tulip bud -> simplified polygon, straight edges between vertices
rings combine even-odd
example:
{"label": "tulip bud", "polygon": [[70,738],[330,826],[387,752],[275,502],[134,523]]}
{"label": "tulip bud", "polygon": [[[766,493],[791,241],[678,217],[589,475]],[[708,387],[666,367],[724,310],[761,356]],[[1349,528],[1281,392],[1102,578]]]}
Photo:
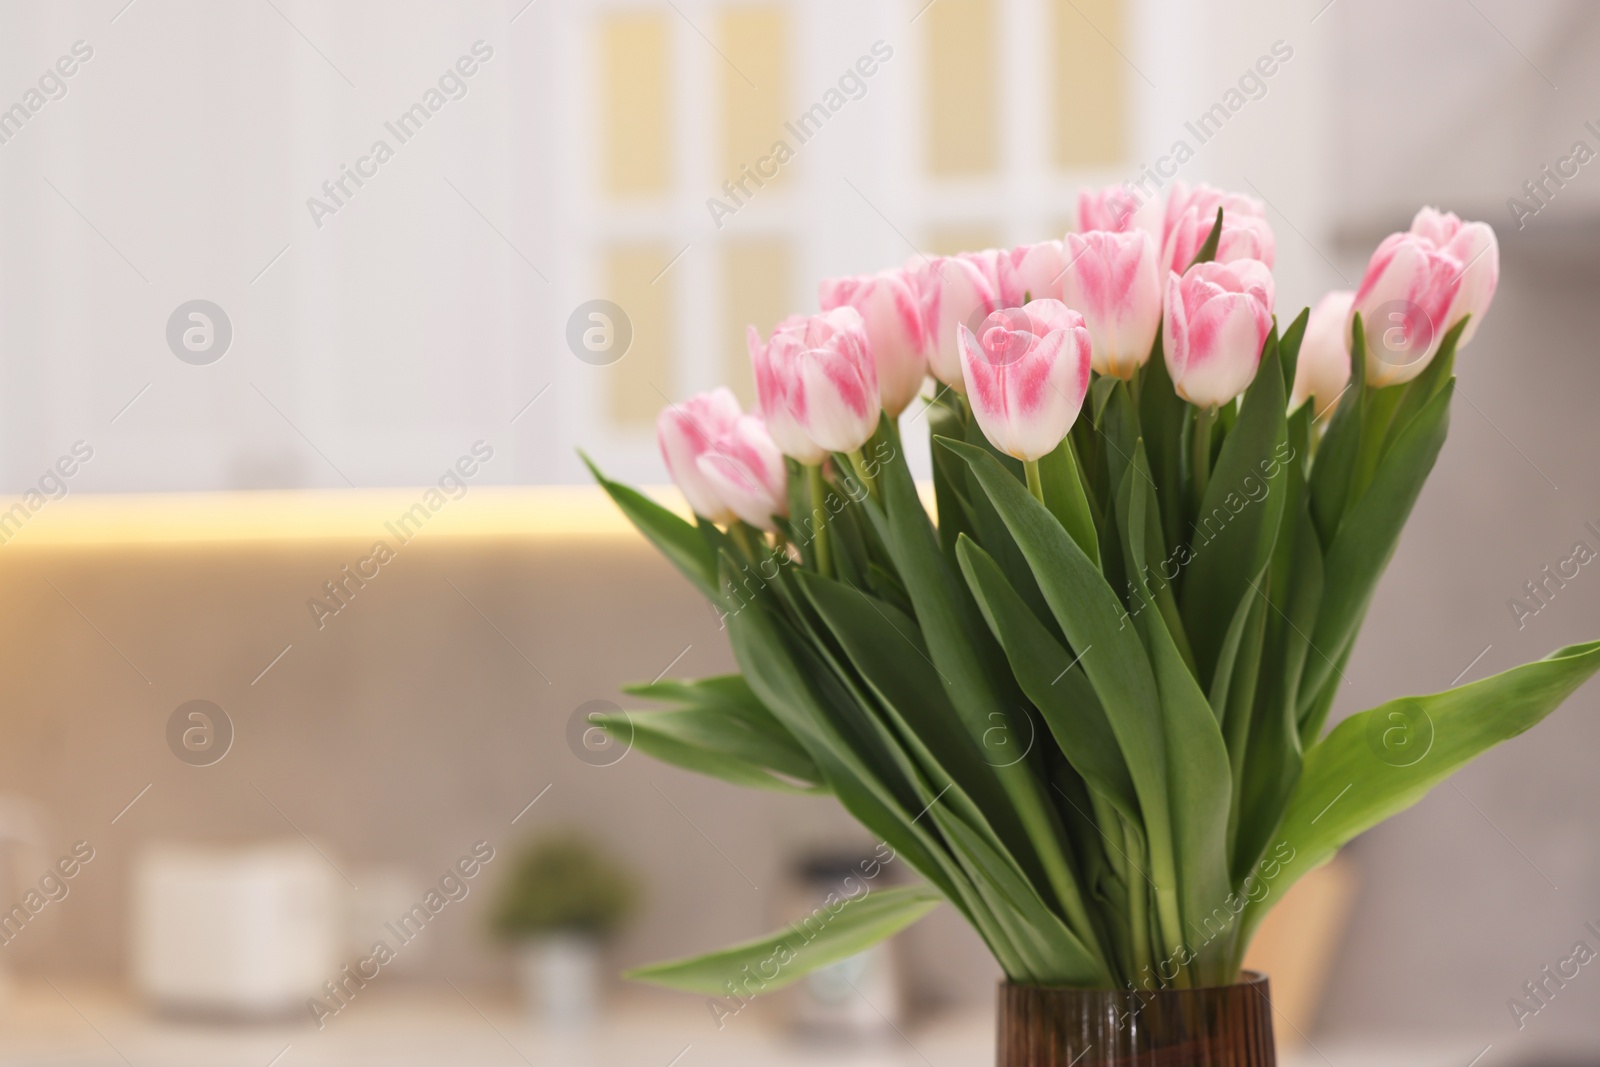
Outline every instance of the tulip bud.
{"label": "tulip bud", "polygon": [[787,472],[783,454],[774,442],[762,420],[754,415],[742,415],[698,457],[696,463],[699,473],[729,511],[750,525],[769,531],[775,529],[774,515],[787,516]]}
{"label": "tulip bud", "polygon": [[698,465],[699,458],[712,449],[713,444],[732,430],[742,415],[737,399],[726,387],[720,387],[709,392],[696,395],[679,404],[671,404],[660,412],[657,422],[658,444],[668,471],[694,512],[715,522],[731,522],[732,512]]}
{"label": "tulip bud", "polygon": [[787,398],[793,381],[795,356],[804,348],[805,316],[791,315],[777,325],[768,343],[763,343],[755,326],[747,326],[747,343],[751,358],[759,410],[769,433],[783,453],[806,465],[821,463],[827,452],[808,437],[790,412]]}
{"label": "tulip bud", "polygon": [[1135,229],[1120,233],[1100,231],[1066,235],[1063,252],[1066,261],[1062,281],[1062,302],[1082,315],[1092,338],[1092,366],[1098,373],[1129,380],[1149,357],[1162,317],[1161,275],[1154,238],[1142,230]]}
{"label": "tulip bud", "polygon": [[918,394],[927,375],[927,358],[923,343],[923,326],[916,292],[905,271],[891,270],[872,275],[824,280],[819,287],[819,301],[824,312],[844,306],[854,307],[864,320],[869,347],[874,361],[882,406],[892,418],[897,418]]}
{"label": "tulip bud", "polygon": [[1125,185],[1110,185],[1099,190],[1081,189],[1078,194],[1077,232],[1102,231],[1127,232],[1137,229],[1145,230],[1159,241],[1162,235],[1162,205],[1156,197],[1143,197]]}
{"label": "tulip bud", "polygon": [[1255,260],[1240,260],[1228,263],[1197,263],[1181,276],[1171,273],[1165,297],[1164,355],[1176,393],[1194,405],[1210,409],[1234,399],[1248,387],[1258,368],[1264,343],[1270,331],[1275,290],[1273,278],[1265,263]]}
{"label": "tulip bud", "polygon": [[1420,374],[1437,352],[1451,321],[1450,315],[1463,281],[1463,261],[1428,237],[1410,233],[1395,233],[1384,239],[1373,254],[1354,300],[1351,316],[1360,313],[1366,346],[1366,385],[1384,387],[1410,381]]}
{"label": "tulip bud", "polygon": [[957,327],[966,392],[974,415],[988,440],[999,450],[1018,459],[1032,462],[1051,452],[1069,432],[1081,409],[1090,378],[1090,335],[1081,315],[1055,300],[1034,301],[1021,308],[994,312],[985,318],[976,334],[963,323]]}
{"label": "tulip bud", "polygon": [[844,306],[806,320],[804,346],[793,356],[792,375],[786,386],[788,412],[808,438],[826,451],[850,453],[860,449],[878,427],[880,411],[877,377],[863,319],[854,307]]}
{"label": "tulip bud", "polygon": [[983,262],[966,256],[953,257],[936,257],[926,262],[918,277],[925,345],[930,371],[937,379],[959,392],[963,390],[962,364],[957,339],[957,327],[979,319],[997,307],[997,274],[985,272]]}
{"label": "tulip bud", "polygon": [[1289,406],[1291,413],[1310,397],[1315,397],[1315,418],[1323,418],[1346,388],[1351,376],[1351,356],[1348,341],[1348,321],[1355,294],[1347,289],[1328,292],[1311,310],[1297,357],[1295,376]]}
{"label": "tulip bud", "polygon": [[1001,254],[1007,265],[1002,268],[1000,298],[1006,307],[1019,306],[1033,299],[1061,299],[1063,247],[1061,242],[1052,240],[1029,245],[1019,246]]}
{"label": "tulip bud", "polygon": [[1498,245],[1493,229],[1484,222],[1464,222],[1454,214],[1423,206],[1414,218],[1410,233],[1430,239],[1439,247],[1456,257],[1463,265],[1461,285],[1446,317],[1444,328],[1446,332],[1467,314],[1471,316],[1458,342],[1458,348],[1471,340],[1490,304],[1497,287],[1499,272]]}

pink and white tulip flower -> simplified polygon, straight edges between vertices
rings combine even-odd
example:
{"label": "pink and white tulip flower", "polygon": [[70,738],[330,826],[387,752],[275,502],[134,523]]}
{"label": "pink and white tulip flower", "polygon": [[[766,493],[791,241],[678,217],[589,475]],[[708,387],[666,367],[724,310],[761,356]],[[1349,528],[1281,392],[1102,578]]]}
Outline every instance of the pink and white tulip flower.
{"label": "pink and white tulip flower", "polygon": [[760,417],[744,414],[696,458],[696,465],[701,476],[731,514],[760,530],[775,530],[774,515],[787,515],[787,471],[782,454]]}
{"label": "pink and white tulip flower", "polygon": [[881,410],[876,369],[869,345],[864,319],[854,307],[845,306],[806,319],[802,346],[793,356],[785,386],[787,410],[806,437],[826,451],[850,453],[860,449],[877,428]]}
{"label": "pink and white tulip flower", "polygon": [[813,466],[823,462],[827,452],[808,436],[790,411],[788,399],[795,376],[794,364],[799,353],[805,348],[806,317],[792,314],[777,325],[769,340],[764,343],[754,325],[747,327],[747,344],[750,353],[759,409],[771,436],[782,452],[803,464]]}
{"label": "pink and white tulip flower", "polygon": [[[1239,213],[1230,214],[1228,208],[1224,206],[1222,230],[1215,256],[1217,263],[1249,259],[1262,261],[1270,268],[1275,260],[1275,239],[1269,224],[1264,217]],[[1162,259],[1167,269],[1179,274],[1186,270],[1207,240],[1216,222],[1216,208],[1212,207],[1209,214],[1203,214],[1200,209],[1192,207],[1175,220],[1167,236]]]}
{"label": "pink and white tulip flower", "polygon": [[966,392],[975,418],[989,441],[1002,452],[1025,461],[1035,461],[1053,451],[1070,430],[1081,409],[1090,379],[1090,334],[1081,315],[1053,299],[1033,301],[1019,309],[996,311],[987,316],[976,334],[963,323],[957,327]]}
{"label": "pink and white tulip flower", "polygon": [[1163,234],[1161,201],[1154,197],[1142,197],[1124,185],[1110,185],[1097,190],[1085,188],[1079,190],[1077,205],[1077,231],[1082,232],[1098,231],[1123,232],[1139,229],[1149,232],[1159,241]]}
{"label": "pink and white tulip flower", "polygon": [[1097,231],[1066,235],[1063,251],[1065,262],[1061,292],[1062,302],[1082,315],[1092,338],[1092,363],[1094,371],[1128,381],[1148,359],[1162,318],[1162,278],[1155,242],[1149,233],[1135,228],[1124,232]]}
{"label": "pink and white tulip flower", "polygon": [[1163,245],[1181,219],[1192,210],[1207,221],[1207,226],[1214,222],[1217,209],[1221,206],[1225,216],[1265,218],[1265,205],[1261,200],[1242,194],[1230,192],[1202,183],[1192,187],[1180,180],[1174,182],[1165,206],[1161,231]]}
{"label": "pink and white tulip flower", "polygon": [[892,418],[897,418],[918,394],[927,375],[927,355],[924,348],[922,318],[915,287],[903,270],[889,270],[877,274],[824,280],[819,287],[819,303],[824,312],[847,306],[854,307],[862,316],[876,372],[881,404]]}
{"label": "pink and white tulip flower", "polygon": [[1164,352],[1167,367],[1177,395],[1201,408],[1212,409],[1237,397],[1249,386],[1259,365],[1263,346],[1271,328],[1275,288],[1269,267],[1259,260],[1240,260],[1228,263],[1209,262],[1196,264],[1181,276],[1171,273],[1165,297]]}
{"label": "pink and white tulip flower", "polygon": [[926,262],[918,277],[925,345],[930,373],[941,382],[960,392],[964,390],[961,358],[957,338],[957,326],[977,321],[999,306],[997,273],[986,272],[986,262],[969,256],[935,257]]}
{"label": "pink and white tulip flower", "polygon": [[[1051,240],[1030,245],[1018,246],[1003,254],[1010,269],[1002,268],[1001,280],[1002,286],[1001,299],[1005,306],[1018,306],[1032,299],[1061,299],[1063,256],[1063,242]],[[1009,287],[1013,292],[1005,291]]]}
{"label": "pink and white tulip flower", "polygon": [[1359,312],[1366,346],[1366,385],[1380,388],[1411,381],[1431,362],[1450,326],[1463,279],[1464,262],[1430,238],[1409,232],[1391,234],[1375,249],[1353,302],[1351,320]]}
{"label": "pink and white tulip flower", "polygon": [[1491,302],[1497,287],[1499,274],[1498,243],[1492,227],[1482,222],[1464,222],[1455,214],[1424,206],[1414,218],[1410,230],[1412,234],[1428,238],[1461,261],[1463,268],[1461,284],[1451,308],[1446,317],[1446,330],[1452,327],[1464,316],[1470,313],[1471,317],[1463,331],[1457,346],[1464,346],[1474,335]]}
{"label": "pink and white tulip flower", "polygon": [[699,466],[700,458],[712,450],[716,442],[732,431],[742,415],[738,401],[728,388],[720,387],[709,392],[696,395],[679,404],[671,404],[659,413],[657,423],[658,444],[664,461],[672,478],[695,513],[716,522],[729,522],[732,512]]}
{"label": "pink and white tulip flower", "polygon": [[1257,259],[1272,267],[1275,261],[1275,239],[1260,201],[1242,194],[1230,193],[1204,184],[1191,188],[1181,181],[1176,182],[1167,203],[1162,231],[1162,261],[1166,269],[1181,275],[1191,264],[1214,227],[1218,208],[1223,209],[1223,226],[1215,258],[1219,263],[1244,259]]}
{"label": "pink and white tulip flower", "polygon": [[1352,371],[1348,332],[1349,313],[1356,294],[1349,290],[1335,290],[1328,293],[1312,308],[1298,354],[1289,410],[1293,411],[1308,399],[1315,397],[1315,417],[1323,418],[1348,385]]}

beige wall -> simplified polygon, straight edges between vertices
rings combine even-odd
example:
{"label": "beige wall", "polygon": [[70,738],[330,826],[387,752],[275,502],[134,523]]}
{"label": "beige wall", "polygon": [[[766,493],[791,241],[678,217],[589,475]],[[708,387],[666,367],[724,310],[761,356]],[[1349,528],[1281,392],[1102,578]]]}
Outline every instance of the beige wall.
{"label": "beige wall", "polygon": [[[568,716],[587,699],[617,697],[620,683],[652,679],[678,656],[674,676],[714,674],[732,666],[717,620],[676,573],[635,540],[558,538],[541,542],[434,536],[424,530],[319,633],[304,602],[344,564],[363,556],[372,538],[208,548],[29,548],[26,535],[0,548],[0,663],[6,680],[0,792],[35,799],[51,816],[50,858],[81,837],[95,845],[97,857],[0,958],[23,972],[114,979],[125,974],[130,865],[141,847],[155,840],[235,842],[296,836],[285,816],[316,841],[374,904],[378,868],[400,868],[421,887],[478,838],[490,839],[501,855],[462,906],[449,908],[402,963],[411,977],[477,981],[510,974],[505,960],[483,934],[483,911],[512,844],[543,827],[571,823],[586,828],[648,875],[647,907],[614,953],[620,965],[707,949],[768,929],[788,854],[807,843],[860,841],[862,835],[830,799],[790,798],[742,791],[630,755],[610,768],[585,765],[566,746]],[[958,923],[946,917],[912,938],[925,994],[984,994],[994,973],[981,947]],[[195,697],[220,703],[236,724],[233,750],[210,768],[185,766],[166,748],[166,720],[176,706]],[[294,646],[258,683],[250,681],[289,642]],[[546,785],[553,787],[514,827],[510,821]],[[109,821],[149,782],[153,786],[114,826]],[[454,583],[504,634],[498,633],[449,583]]]}

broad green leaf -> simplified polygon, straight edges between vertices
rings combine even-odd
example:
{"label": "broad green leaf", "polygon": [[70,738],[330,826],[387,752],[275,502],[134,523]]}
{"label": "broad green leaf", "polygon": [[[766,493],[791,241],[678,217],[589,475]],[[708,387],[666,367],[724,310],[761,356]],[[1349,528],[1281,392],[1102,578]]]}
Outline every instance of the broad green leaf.
{"label": "broad green leaf", "polygon": [[[974,527],[966,490],[967,480],[965,465],[949,454],[933,450],[932,469],[940,541],[948,559],[954,564],[957,539],[962,532],[970,532]],[[964,440],[967,428],[956,409],[944,404],[929,403],[928,416],[931,433],[936,436],[949,436]]]}
{"label": "broad green leaf", "polygon": [[708,597],[715,601],[720,600],[715,553],[696,527],[632,488],[607,480],[588,456],[579,454],[598,483],[642,534]]}
{"label": "broad green leaf", "polygon": [[1332,658],[1342,655],[1353,638],[1379,576],[1391,558],[1401,532],[1442,447],[1448,430],[1449,408],[1454,381],[1448,382],[1410,423],[1383,458],[1371,485],[1344,519],[1324,559],[1324,591],[1316,627],[1309,641],[1314,654],[1308,658],[1301,682],[1299,697],[1303,708],[1322,687],[1332,669]]}
{"label": "broad green leaf", "polygon": [[996,905],[996,916],[1011,925],[1015,944],[1035,957],[1032,967],[1034,982],[1051,985],[1102,986],[1114,981],[1107,960],[1084,943],[1041,898],[1039,892],[1012,858],[998,851],[986,837],[973,831],[957,814],[937,806],[929,810],[941,831],[952,840],[955,853],[967,862],[974,882]]}
{"label": "broad green leaf", "polygon": [[862,891],[854,898],[833,893],[818,903],[809,916],[774,933],[705,955],[639,967],[625,973],[629,979],[712,997],[745,996],[776,991],[816,970],[848,958],[888,938],[928,914],[942,899],[938,892],[929,886],[873,889],[868,883],[857,881]]}
{"label": "broad green leaf", "polygon": [[1176,395],[1165,364],[1162,338],[1158,330],[1150,356],[1142,373],[1139,398],[1140,424],[1152,478],[1156,482],[1164,543],[1169,546],[1176,546],[1184,541],[1184,491],[1182,483],[1184,423],[1189,405]]}
{"label": "broad green leaf", "polygon": [[786,793],[824,793],[828,791],[814,762],[798,746],[789,748],[751,726],[746,719],[724,712],[692,708],[683,710],[640,713],[597,713],[589,719],[623,744],[630,744],[658,760],[739,785]]}
{"label": "broad green leaf", "polygon": [[629,695],[666,704],[728,711],[755,720],[763,718],[776,722],[771,713],[757,698],[742,674],[734,673],[692,680],[666,679],[648,683],[623,686],[621,690]]}
{"label": "broad green leaf", "polygon": [[1203,501],[1188,540],[1192,555],[1184,580],[1181,602],[1183,619],[1195,658],[1202,688],[1210,688],[1226,634],[1271,556],[1284,506],[1289,455],[1285,394],[1275,334],[1267,339],[1260,367],[1244,399],[1237,424],[1227,436],[1212,471]]}
{"label": "broad green leaf", "polygon": [[1098,534],[1070,436],[1064,438],[1054,450],[1039,460],[1040,481],[1046,506],[1097,566],[1099,561]]}
{"label": "broad green leaf", "polygon": [[1286,393],[1292,392],[1293,384],[1296,375],[1299,352],[1309,320],[1310,308],[1303,308],[1287,329],[1282,332],[1279,348],[1279,353]]}
{"label": "broad green leaf", "polygon": [[[906,586],[929,652],[970,735],[980,744],[997,722],[1009,723],[1022,700],[1000,650],[985,625],[969,591],[942,550],[913,483],[903,450],[898,447],[879,473],[879,485],[883,503],[883,539]],[[1031,854],[1010,841],[1011,852],[1024,869],[1048,882],[1081,937],[1093,942],[1086,909],[1063,848],[1063,829],[1028,760],[997,768],[998,776],[1024,827],[1032,847]],[[988,459],[999,473],[1026,495],[1020,484],[987,450],[973,449]]]}
{"label": "broad green leaf", "polygon": [[1021,960],[1005,934],[986,911],[958,863],[917,815],[926,805],[908,783],[898,782],[896,768],[868,761],[840,729],[841,709],[855,709],[854,701],[803,639],[786,623],[768,611],[765,601],[757,600],[726,618],[735,656],[754,693],[806,747],[845,809],[890,846],[949,899],[978,931],[1006,973],[1021,973]]}
{"label": "broad green leaf", "polygon": [[1173,907],[1176,903],[1176,877],[1168,793],[1166,745],[1155,679],[1143,647],[1118,598],[1096,568],[1046,508],[985,451],[943,438],[936,442],[965,459],[1025,555],[1050,608],[1074,649],[1082,649],[1082,665],[1104,706],[1116,710],[1110,717],[1137,791],[1151,849],[1151,879]]}
{"label": "broad green leaf", "polygon": [[1411,806],[1471,759],[1536,725],[1600,669],[1600,641],[1562,648],[1546,658],[1461,687],[1428,696],[1399,698],[1346,719],[1307,753],[1304,768],[1274,840],[1285,843],[1294,853],[1270,881],[1270,893],[1247,906],[1239,952],[1264,913],[1301,875],[1327,861],[1344,843],[1385,819]]}
{"label": "broad green leaf", "polygon": [[1366,363],[1366,346],[1359,312],[1355,317],[1352,335],[1352,370],[1350,380],[1332,416],[1318,449],[1310,480],[1313,514],[1324,548],[1332,545],[1347,508],[1347,500],[1363,434],[1363,424]]}
{"label": "broad green leaf", "polygon": [[1439,351],[1424,370],[1408,384],[1388,426],[1383,451],[1388,451],[1400,434],[1426,405],[1453,376],[1453,368],[1459,340],[1471,316],[1466,316],[1450,329],[1443,340]]}
{"label": "broad green leaf", "polygon": [[861,678],[893,717],[898,736],[891,740],[916,752],[935,792],[953,783],[976,812],[981,811],[1014,846],[1029,847],[1025,831],[1000,787],[994,767],[967,732],[950,700],[944,678],[929,656],[916,622],[893,607],[841,583],[811,573],[796,576],[805,594]]}
{"label": "broad green leaf", "polygon": [[[624,744],[635,744],[642,750],[666,762],[742,784],[782,791],[826,792],[822,776],[805,749],[767,707],[761,704],[742,675],[732,674],[691,681],[669,680],[623,687],[624,693],[677,706],[674,711],[596,715],[592,719]],[[768,770],[799,781],[799,788],[789,782],[774,780]],[[708,763],[697,762],[703,754]]]}
{"label": "broad green leaf", "polygon": [[1011,587],[996,563],[980,546],[964,537],[957,550],[964,573],[997,640],[1005,650],[1023,691],[1039,710],[1066,758],[1095,791],[1108,798],[1130,821],[1138,821],[1138,803],[1131,778],[1106,712],[1073,655],[1062,647]]}
{"label": "broad green leaf", "polygon": [[[1215,714],[1172,636],[1167,619],[1160,611],[1144,610],[1134,616],[1153,667],[1169,751],[1183,755],[1168,761],[1168,777],[1179,878],[1179,898],[1185,923],[1181,941],[1162,944],[1168,951],[1190,941],[1190,930],[1229,894],[1228,832],[1232,785],[1228,754]],[[1148,548],[1159,552],[1160,526],[1154,510],[1155,497],[1141,441],[1124,482],[1124,526],[1130,558],[1145,558]],[[1201,982],[1225,982],[1225,943],[1213,940],[1197,952]],[[1141,582],[1146,598],[1156,598],[1147,577]]]}

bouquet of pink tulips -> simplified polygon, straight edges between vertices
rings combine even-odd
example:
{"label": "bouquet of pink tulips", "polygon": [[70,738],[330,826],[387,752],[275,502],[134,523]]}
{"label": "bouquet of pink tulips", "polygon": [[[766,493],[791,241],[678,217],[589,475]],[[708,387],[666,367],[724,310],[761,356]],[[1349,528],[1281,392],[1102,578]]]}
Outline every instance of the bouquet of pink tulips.
{"label": "bouquet of pink tulips", "polygon": [[[635,977],[712,996],[727,1010],[891,935],[942,901],[962,912],[1014,983],[1092,987],[1187,987],[1232,983],[1261,916],[1297,878],[1490,747],[1533,726],[1600,667],[1600,642],[1564,648],[1545,659],[1441,693],[1396,699],[1324,729],[1369,600],[1446,436],[1456,357],[1490,304],[1499,258],[1491,228],[1430,209],[1377,247],[1358,292],[1331,293],[1280,331],[1274,313],[1273,236],[1257,200],[1179,183],[1165,204],[1137,203],[1122,189],[1081,195],[1079,232],[1034,245],[916,261],[902,269],[821,284],[821,314],[785,319],[766,340],[749,333],[760,414],[744,414],[725,388],[669,406],[659,417],[660,451],[696,517],[694,524],[594,472],[621,509],[723,614],[740,674],[631,690],[670,708],[603,718],[602,726],[662,760],[750,787],[833,795],[923,882],[883,888],[866,865],[802,923],[710,955],[642,968]],[[933,517],[913,481],[900,435],[923,420],[933,434]]]}

